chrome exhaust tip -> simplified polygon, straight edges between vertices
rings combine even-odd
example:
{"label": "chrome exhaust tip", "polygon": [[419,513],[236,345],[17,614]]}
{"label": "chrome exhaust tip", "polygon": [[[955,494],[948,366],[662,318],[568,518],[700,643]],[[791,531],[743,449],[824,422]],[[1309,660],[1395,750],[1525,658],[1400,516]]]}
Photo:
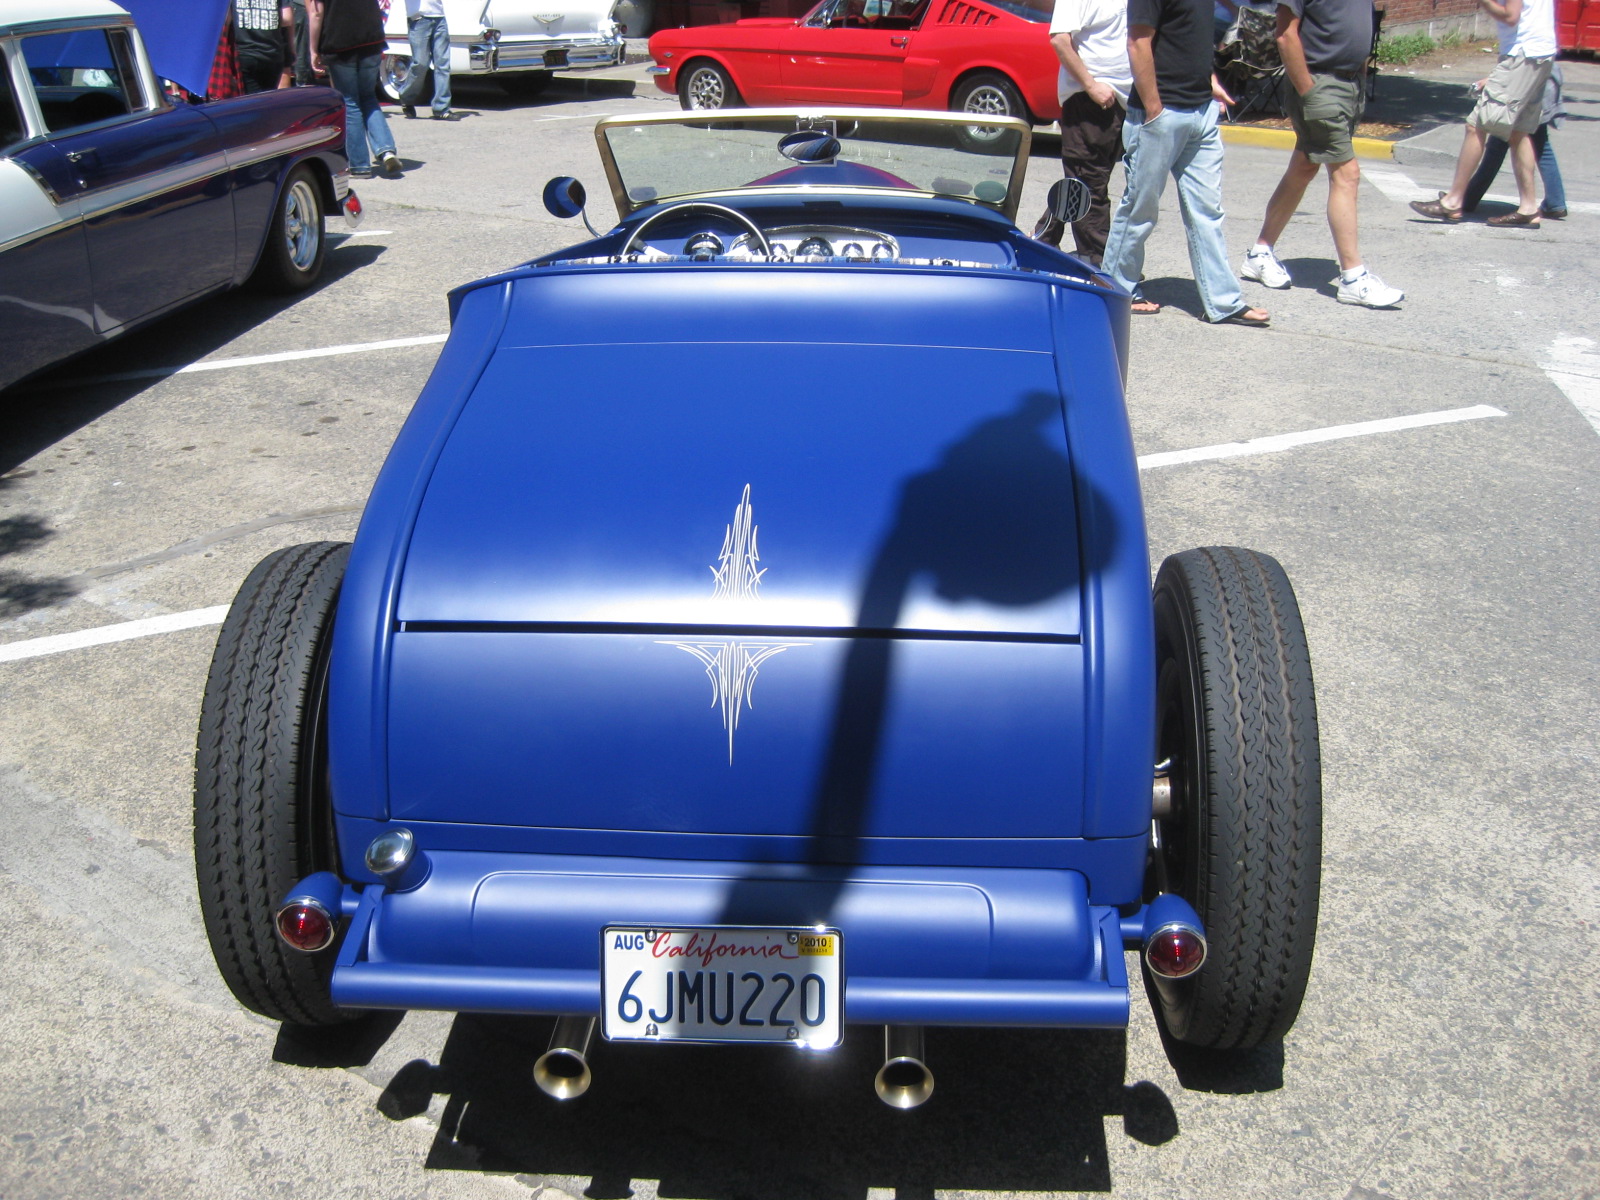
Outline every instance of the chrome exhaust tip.
{"label": "chrome exhaust tip", "polygon": [[573,1099],[585,1093],[593,1080],[587,1060],[596,1027],[596,1017],[564,1016],[557,1021],[549,1048],[536,1061],[533,1070],[534,1081],[541,1091],[558,1100]]}
{"label": "chrome exhaust tip", "polygon": [[886,1104],[897,1109],[911,1109],[919,1106],[929,1099],[934,1089],[934,1076],[925,1063],[924,1032],[922,1026],[885,1026],[885,1062],[876,1074],[874,1085],[877,1095]]}

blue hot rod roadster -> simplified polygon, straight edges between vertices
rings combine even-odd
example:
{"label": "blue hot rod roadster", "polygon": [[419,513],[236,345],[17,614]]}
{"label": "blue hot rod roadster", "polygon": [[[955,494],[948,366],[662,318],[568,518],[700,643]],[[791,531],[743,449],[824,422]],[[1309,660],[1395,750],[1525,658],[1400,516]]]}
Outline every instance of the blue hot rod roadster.
{"label": "blue hot rod roadster", "polygon": [[[864,1024],[885,1031],[879,1095],[909,1109],[933,1091],[921,1035],[927,1025],[1123,1028],[1130,1017],[1126,950],[1138,957],[1159,1021],[1174,1039],[1226,1051],[1282,1036],[1296,1017],[1312,960],[1320,870],[1320,775],[1312,675],[1295,597],[1277,562],[1242,548],[1195,549],[1167,559],[1152,586],[1135,458],[1123,398],[1129,298],[1083,264],[1021,234],[1014,223],[1030,133],[1021,122],[899,112],[741,110],[602,120],[596,138],[621,222],[607,234],[454,291],[452,336],[376,482],[354,544],[316,543],[275,552],[245,580],[221,633],[204,700],[197,759],[195,843],[204,918],[220,970],[243,1005],[290,1024],[336,1024],[377,1008],[557,1015],[534,1077],[558,1098],[589,1086],[595,1035],[617,1042],[776,1042],[823,1052]],[[552,212],[582,213],[583,188],[566,178],[546,189]]]}

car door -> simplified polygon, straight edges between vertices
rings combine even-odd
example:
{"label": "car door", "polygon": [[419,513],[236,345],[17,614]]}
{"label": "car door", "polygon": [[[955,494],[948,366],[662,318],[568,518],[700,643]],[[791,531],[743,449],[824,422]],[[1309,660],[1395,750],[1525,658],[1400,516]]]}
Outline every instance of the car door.
{"label": "car door", "polygon": [[817,9],[788,35],[779,68],[788,100],[898,107],[903,103],[903,68],[911,38],[910,22],[891,18],[892,0],[836,0]]}
{"label": "car door", "polygon": [[59,152],[38,136],[37,120],[24,105],[10,66],[10,45],[0,41],[0,388],[95,344],[96,336],[87,247],[74,185]]}
{"label": "car door", "polygon": [[97,332],[110,333],[231,280],[234,262],[234,219],[219,135],[202,112],[188,106],[175,107],[151,90],[137,68],[129,30],[96,27],[21,37],[20,49],[52,147],[66,163],[66,183],[80,203],[93,287]]}

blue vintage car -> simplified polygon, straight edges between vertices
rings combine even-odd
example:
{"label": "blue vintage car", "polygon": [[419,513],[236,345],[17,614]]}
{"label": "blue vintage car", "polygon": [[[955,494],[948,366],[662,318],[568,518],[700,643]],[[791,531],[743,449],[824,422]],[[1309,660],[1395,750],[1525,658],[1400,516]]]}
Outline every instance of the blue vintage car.
{"label": "blue vintage car", "polygon": [[[602,120],[596,138],[621,221],[610,233],[454,291],[450,340],[377,480],[353,545],[320,542],[275,552],[245,580],[220,635],[199,725],[195,831],[201,902],[218,967],[243,1005],[286,1023],[333,1024],[378,1008],[556,1015],[535,1079],[558,1098],[589,1086],[596,1028],[609,1043],[756,1041],[825,1051],[861,1025],[885,1031],[879,1095],[901,1108],[927,1100],[926,1025],[1123,1028],[1130,1014],[1125,950],[1136,950],[1161,1023],[1175,1039],[1223,1050],[1282,1036],[1297,1015],[1313,955],[1320,867],[1320,762],[1308,650],[1289,580],[1267,555],[1221,546],[1174,555],[1151,582],[1137,469],[1123,397],[1129,298],[1080,262],[1023,235],[1013,223],[1031,134],[1023,123],[908,112],[739,110]],[[579,214],[583,188],[566,178],[546,190],[552,212]]]}
{"label": "blue vintage car", "polygon": [[289,293],[315,284],[325,261],[324,216],[340,214],[359,220],[360,204],[348,187],[343,101],[331,88],[289,89],[207,104],[186,103],[179,89],[202,93],[227,4],[209,0],[179,6],[142,0],[159,35],[147,45],[128,10],[108,0],[20,0],[0,8],[0,289],[0,389],[211,293],[252,280]]}

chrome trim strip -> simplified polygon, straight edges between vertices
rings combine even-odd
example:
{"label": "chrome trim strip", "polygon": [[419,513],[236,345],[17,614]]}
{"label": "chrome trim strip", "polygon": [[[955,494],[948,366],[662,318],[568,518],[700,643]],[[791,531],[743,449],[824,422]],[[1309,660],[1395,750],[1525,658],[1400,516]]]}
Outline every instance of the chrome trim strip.
{"label": "chrome trim strip", "polygon": [[9,161],[29,175],[55,206],[59,207],[63,206],[63,199],[47,181],[32,165],[18,158],[10,158]]}
{"label": "chrome trim strip", "polygon": [[10,240],[0,244],[0,255],[31,243],[33,241],[80,226],[83,221],[82,215],[74,215],[58,223],[40,228],[18,236]]}
{"label": "chrome trim strip", "polygon": [[234,151],[226,150],[132,181],[86,192],[82,194],[84,219],[97,219],[127,207],[153,199],[202,181],[332,140],[338,136],[336,130],[302,133],[244,147]]}

